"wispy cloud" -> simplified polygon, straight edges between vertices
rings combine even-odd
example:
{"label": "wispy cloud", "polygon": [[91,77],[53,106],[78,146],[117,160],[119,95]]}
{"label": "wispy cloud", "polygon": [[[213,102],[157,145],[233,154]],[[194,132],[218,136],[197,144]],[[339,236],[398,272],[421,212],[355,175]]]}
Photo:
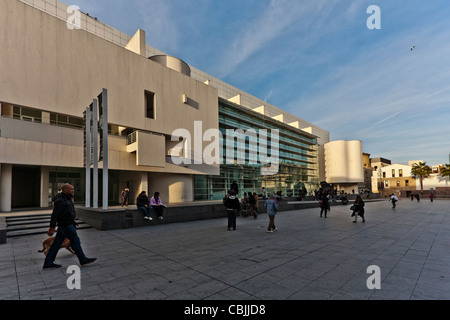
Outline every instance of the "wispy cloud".
{"label": "wispy cloud", "polygon": [[[224,53],[218,63],[217,73],[219,77],[225,77],[236,71],[237,67],[249,59],[255,54],[262,50],[266,50],[272,41],[293,29],[293,25],[301,28],[296,30],[299,38],[308,34],[307,31],[314,31],[314,23],[319,24],[322,19],[327,15],[327,11],[333,6],[333,1],[329,1],[327,7],[323,1],[306,2],[300,2],[288,0],[271,0],[269,4],[261,14],[255,17],[243,17],[249,19],[245,29],[239,31],[231,41],[229,45],[225,46],[223,51]],[[306,19],[312,16],[318,19]]]}

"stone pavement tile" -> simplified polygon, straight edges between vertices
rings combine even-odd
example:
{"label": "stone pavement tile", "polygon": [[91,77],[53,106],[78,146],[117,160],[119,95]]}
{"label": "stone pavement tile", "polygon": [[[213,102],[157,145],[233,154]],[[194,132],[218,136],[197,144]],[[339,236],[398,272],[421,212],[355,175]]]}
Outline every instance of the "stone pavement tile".
{"label": "stone pavement tile", "polygon": [[253,262],[248,265],[243,266],[239,271],[243,274],[243,278],[247,278],[249,274],[251,276],[252,276],[266,272],[267,270],[271,270],[272,268],[269,266],[262,264],[263,263],[253,261]]}
{"label": "stone pavement tile", "polygon": [[244,300],[242,301],[249,300],[257,300],[258,298],[251,294],[242,290],[238,289],[234,287],[229,287],[219,291],[208,297],[207,298],[207,299],[214,300]]}
{"label": "stone pavement tile", "polygon": [[291,275],[288,276],[283,278],[278,281],[277,284],[288,289],[293,289],[295,292],[308,285],[312,282],[312,281],[299,276]]}
{"label": "stone pavement tile", "polygon": [[248,269],[246,270],[241,270],[240,272],[236,272],[229,274],[224,274],[217,271],[218,272],[214,274],[206,271],[205,275],[211,276],[210,277],[221,281],[226,284],[230,286],[234,286],[240,283],[248,280],[252,278],[256,275],[261,274],[261,272],[257,272],[255,271],[252,275],[249,271]]}
{"label": "stone pavement tile", "polygon": [[[129,288],[133,288],[135,286],[141,286],[146,281],[141,278],[135,275],[133,276],[128,276],[121,278],[109,278],[105,279],[101,278],[96,279],[95,281],[89,282],[85,285],[96,285],[101,288],[105,292],[114,291],[122,288],[125,286]],[[82,279],[82,283],[84,283],[83,281]]]}
{"label": "stone pavement tile", "polygon": [[298,276],[312,281],[316,280],[320,278],[324,275],[331,270],[337,266],[334,264],[328,264],[320,262],[316,262],[294,273],[295,276]]}
{"label": "stone pavement tile", "polygon": [[385,270],[381,269],[382,275],[384,271],[387,274],[392,275],[396,275],[401,276],[407,278],[411,280],[417,280],[421,273],[423,269],[423,263],[411,263],[410,261],[402,259],[389,271],[390,270]]}
{"label": "stone pavement tile", "polygon": [[201,297],[207,297],[211,296],[217,292],[220,292],[230,287],[230,286],[222,282],[215,279],[212,279],[208,281],[195,286],[196,285],[192,284],[188,291],[192,292],[195,295]]}
{"label": "stone pavement tile", "polygon": [[307,287],[312,288],[325,292],[333,292],[338,291],[341,287],[345,285],[345,284],[352,275],[352,273],[348,271],[349,272],[335,271],[330,271],[319,278],[311,282]]}
{"label": "stone pavement tile", "polygon": [[239,283],[234,286],[236,288],[244,291],[250,294],[255,296],[261,291],[265,289],[280,280],[280,278],[271,276],[271,277],[267,276],[267,275],[263,273],[246,280]]}
{"label": "stone pavement tile", "polygon": [[421,272],[420,277],[426,279],[432,278],[433,279],[440,279],[440,281],[445,282],[443,283],[450,281],[450,265],[438,263],[430,263],[426,262]]}
{"label": "stone pavement tile", "polygon": [[128,288],[124,287],[109,291],[105,291],[98,286],[84,287],[82,285],[80,292],[77,292],[78,296],[73,296],[73,299],[82,300],[136,300],[136,294]]}
{"label": "stone pavement tile", "polygon": [[5,284],[0,281],[0,300],[15,300],[19,299],[20,295],[18,288],[18,286],[13,284]]}
{"label": "stone pavement tile", "polygon": [[0,283],[1,285],[2,281],[6,281],[8,278],[17,276],[16,275],[15,269],[12,261],[11,263],[0,263]]}
{"label": "stone pavement tile", "polygon": [[307,286],[299,290],[289,297],[290,300],[328,300],[334,294],[332,293],[323,292],[314,288]]}
{"label": "stone pavement tile", "polygon": [[370,261],[369,265],[364,265],[364,272],[366,272],[368,266],[370,265],[374,265],[379,266],[381,270],[382,278],[384,278],[395,266],[399,264],[403,257],[403,255],[396,254],[388,255],[383,253],[381,254],[377,254],[372,261]]}
{"label": "stone pavement tile", "polygon": [[375,290],[370,290],[367,286],[367,276],[360,274],[356,274],[349,278],[349,280],[336,291],[330,298],[332,300],[369,300],[373,294]]}
{"label": "stone pavement tile", "polygon": [[410,296],[411,295],[417,283],[417,279],[413,279],[409,277],[397,274],[391,273],[390,274],[386,276],[386,278],[382,280],[381,285],[381,290],[386,291],[388,291],[391,285],[397,287],[402,287],[401,291],[405,293],[410,293]]}
{"label": "stone pavement tile", "polygon": [[181,292],[187,289],[181,284],[176,282],[174,283],[170,283],[166,280],[168,279],[156,278],[142,280],[128,287],[134,294],[135,299],[143,300],[153,300],[166,299],[169,295]]}
{"label": "stone pavement tile", "polygon": [[228,299],[224,296],[221,296],[220,293],[216,293],[211,297],[206,297],[198,296],[193,292],[189,289],[188,289],[170,296],[168,296],[162,299],[172,301],[177,300],[225,300],[229,300],[229,297]]}
{"label": "stone pavement tile", "polygon": [[378,289],[374,290],[373,294],[370,298],[370,300],[410,300],[413,293],[414,288],[410,288],[410,286],[400,285],[402,284],[396,285],[398,284],[388,283],[382,282],[381,289],[377,290]]}
{"label": "stone pavement tile", "polygon": [[437,287],[432,284],[430,285],[425,283],[423,284],[417,284],[411,297],[412,300],[450,300],[450,292],[448,288]]}
{"label": "stone pavement tile", "polygon": [[296,288],[288,288],[279,284],[280,283],[273,283],[262,290],[256,293],[257,297],[263,300],[285,300],[289,299],[289,297],[296,293],[299,290]]}

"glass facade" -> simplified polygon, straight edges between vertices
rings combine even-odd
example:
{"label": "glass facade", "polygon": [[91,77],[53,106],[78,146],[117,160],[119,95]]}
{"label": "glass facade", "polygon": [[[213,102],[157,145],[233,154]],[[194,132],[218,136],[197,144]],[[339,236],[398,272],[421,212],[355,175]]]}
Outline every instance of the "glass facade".
{"label": "glass facade", "polygon": [[[318,165],[318,152],[317,137],[301,130],[280,122],[269,117],[242,107],[223,99],[219,99],[219,129],[222,135],[220,176],[194,176],[195,200],[213,200],[222,199],[233,181],[238,182],[240,197],[245,192],[255,192],[262,195],[262,186],[266,189],[268,194],[281,191],[283,196],[297,196],[301,190],[309,192],[320,187]],[[261,155],[265,155],[267,150],[267,159],[276,156],[275,144],[276,140],[275,129],[278,133],[278,169],[275,174],[266,175],[263,173],[264,167],[273,166],[273,164],[262,161]],[[245,136],[245,142],[241,146],[237,139],[233,139],[234,145],[227,145],[227,132],[235,132],[239,129],[246,133],[251,132],[256,132],[255,139]],[[260,133],[267,131],[267,138]],[[229,159],[235,159],[233,164]],[[234,153],[234,158],[230,156]]]}

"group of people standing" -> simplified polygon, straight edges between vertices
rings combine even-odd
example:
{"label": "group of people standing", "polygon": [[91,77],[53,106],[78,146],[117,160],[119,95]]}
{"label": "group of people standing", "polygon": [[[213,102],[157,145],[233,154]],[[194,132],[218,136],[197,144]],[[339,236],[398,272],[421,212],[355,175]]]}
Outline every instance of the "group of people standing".
{"label": "group of people standing", "polygon": [[[228,220],[227,230],[236,230],[236,218],[239,213],[241,209],[241,202],[237,196],[238,192],[237,185],[236,181],[234,181],[230,189],[223,199],[223,203],[226,209]],[[269,218],[269,224],[266,232],[271,233],[277,230],[275,224],[275,216],[278,211],[278,202],[274,194],[271,194],[268,199],[266,199],[264,204],[268,214]],[[243,205],[250,204],[255,211],[254,216],[255,220],[257,216],[258,201],[258,197],[256,193],[249,192],[246,198],[243,199]],[[263,199],[266,198],[264,193]]]}

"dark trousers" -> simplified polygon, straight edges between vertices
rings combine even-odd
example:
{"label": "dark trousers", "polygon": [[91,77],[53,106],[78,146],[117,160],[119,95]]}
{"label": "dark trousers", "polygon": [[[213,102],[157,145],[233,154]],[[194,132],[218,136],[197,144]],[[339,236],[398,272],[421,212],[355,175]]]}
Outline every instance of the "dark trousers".
{"label": "dark trousers", "polygon": [[327,207],[323,207],[321,208],[320,217],[322,217],[323,212],[324,214],[324,216],[327,217],[327,213],[328,209]]}
{"label": "dark trousers", "polygon": [[275,222],[274,223],[275,219],[275,215],[269,215],[269,224],[267,230],[267,231],[271,231],[272,229],[272,231],[276,229]]}
{"label": "dark trousers", "polygon": [[158,217],[162,217],[163,215],[163,211],[164,207],[162,206],[153,206],[151,207],[155,210]]}
{"label": "dark trousers", "polygon": [[63,226],[58,226],[57,232],[53,243],[49,250],[44,262],[44,266],[51,266],[54,262],[56,258],[58,252],[65,238],[70,239],[71,247],[77,256],[81,265],[83,263],[88,259],[85,255],[82,249],[80,240],[77,233],[75,225],[65,225]]}
{"label": "dark trousers", "polygon": [[233,228],[235,231],[236,227],[236,210],[234,209],[227,209],[228,223],[228,229],[229,229]]}

